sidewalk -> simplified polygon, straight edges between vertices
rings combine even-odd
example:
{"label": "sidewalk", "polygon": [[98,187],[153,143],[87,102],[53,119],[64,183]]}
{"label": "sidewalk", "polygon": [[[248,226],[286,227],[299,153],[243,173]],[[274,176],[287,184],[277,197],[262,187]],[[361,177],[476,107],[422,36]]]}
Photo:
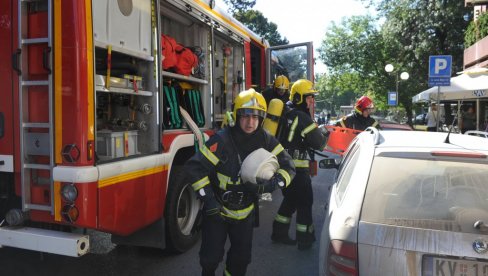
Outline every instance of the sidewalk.
{"label": "sidewalk", "polygon": [[414,130],[422,131],[426,131],[427,130],[427,126],[425,125],[413,125]]}

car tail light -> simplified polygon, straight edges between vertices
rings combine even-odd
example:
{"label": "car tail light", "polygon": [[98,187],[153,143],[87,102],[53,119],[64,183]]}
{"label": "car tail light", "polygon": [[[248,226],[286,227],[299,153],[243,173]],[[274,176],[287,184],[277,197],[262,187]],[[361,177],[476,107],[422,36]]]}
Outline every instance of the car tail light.
{"label": "car tail light", "polygon": [[338,240],[332,240],[330,243],[329,248],[327,264],[328,264],[328,275],[335,275],[339,276],[348,275],[358,275],[357,270],[357,244]]}

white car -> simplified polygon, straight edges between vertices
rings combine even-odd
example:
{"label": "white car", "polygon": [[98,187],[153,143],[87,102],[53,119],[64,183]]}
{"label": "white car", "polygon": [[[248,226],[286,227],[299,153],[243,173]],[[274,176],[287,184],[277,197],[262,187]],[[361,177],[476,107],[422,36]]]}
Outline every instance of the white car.
{"label": "white car", "polygon": [[[425,276],[442,275],[488,275],[488,144],[484,138],[466,135],[429,132],[411,131],[380,131],[368,129],[353,140],[339,165],[335,183],[332,187],[326,217],[320,239],[319,275],[421,275]],[[319,166],[329,168],[336,166],[334,160],[324,158]]]}
{"label": "white car", "polygon": [[482,131],[473,130],[469,130],[464,133],[465,135],[469,135],[476,136],[484,138],[488,138],[488,132]]}

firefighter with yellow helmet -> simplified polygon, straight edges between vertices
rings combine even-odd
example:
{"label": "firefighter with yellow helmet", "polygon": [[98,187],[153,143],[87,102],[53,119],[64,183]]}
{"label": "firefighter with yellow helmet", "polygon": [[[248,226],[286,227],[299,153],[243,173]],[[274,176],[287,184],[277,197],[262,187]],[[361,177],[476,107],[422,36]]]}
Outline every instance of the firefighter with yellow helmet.
{"label": "firefighter with yellow helmet", "polygon": [[[234,102],[233,112],[234,126],[227,126],[211,137],[199,151],[185,164],[188,175],[188,179],[196,193],[203,203],[202,240],[200,252],[200,263],[202,267],[202,275],[214,275],[216,269],[223,258],[226,240],[229,236],[231,245],[227,255],[224,275],[244,275],[251,260],[251,248],[255,214],[258,210],[257,199],[259,194],[272,191],[276,188],[286,188],[291,182],[295,174],[295,170],[292,159],[276,139],[263,130],[262,124],[266,111],[266,102],[261,94],[250,89],[239,93]],[[254,183],[245,182],[241,180],[241,169],[243,162],[252,152],[263,149],[275,159],[279,165],[276,171],[272,172],[268,180],[259,179]]]}
{"label": "firefighter with yellow helmet", "polygon": [[[326,143],[326,136],[318,129],[317,125],[313,120],[311,114],[315,103],[314,98],[317,92],[314,88],[311,81],[304,79],[300,79],[293,84],[290,95],[287,109],[284,115],[284,123],[282,135],[280,137],[280,141],[288,153],[292,156],[296,169],[296,175],[289,188],[283,190],[283,200],[273,223],[273,230],[271,238],[273,241],[290,245],[297,244],[299,250],[309,249],[315,240],[315,233],[313,225],[312,214],[313,194],[309,166],[309,161],[312,156],[308,155],[310,149],[322,150]],[[291,239],[288,234],[290,226],[291,218],[294,212],[297,212],[296,221],[296,240]]]}
{"label": "firefighter with yellow helmet", "polygon": [[283,104],[287,102],[289,98],[289,87],[290,83],[288,78],[287,77],[283,75],[278,75],[274,81],[273,87],[268,89],[263,92],[263,95],[265,99],[267,104],[269,105],[272,99],[279,99],[283,101]]}

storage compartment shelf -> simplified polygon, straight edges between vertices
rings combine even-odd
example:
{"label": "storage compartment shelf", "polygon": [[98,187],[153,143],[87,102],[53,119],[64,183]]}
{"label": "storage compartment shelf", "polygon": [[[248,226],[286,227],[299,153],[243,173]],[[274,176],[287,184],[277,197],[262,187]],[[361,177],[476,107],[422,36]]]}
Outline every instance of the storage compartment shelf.
{"label": "storage compartment shelf", "polygon": [[104,88],[106,87],[100,86],[96,86],[96,90],[97,92],[116,93],[128,94],[132,95],[145,96],[152,96],[153,94],[153,92],[149,91],[138,90],[137,93],[135,90],[131,89],[120,88],[112,87],[109,89]]}
{"label": "storage compartment shelf", "polygon": [[204,84],[208,84],[208,82],[209,81],[196,78],[190,76],[186,76],[170,72],[164,71],[162,71],[162,75],[165,76],[181,80],[197,83]]}
{"label": "storage compartment shelf", "polygon": [[96,75],[95,82],[96,86],[95,87],[96,91],[101,92],[129,94],[131,95],[146,96],[152,96],[154,92],[143,90],[142,82],[142,78],[140,78],[134,83],[140,88],[136,91],[133,87],[132,80],[128,79],[113,77],[110,78],[110,85],[108,89],[106,87],[106,77],[101,75]]}
{"label": "storage compartment shelf", "polygon": [[[128,49],[116,46],[117,45],[112,45],[112,51],[115,51],[121,53],[126,54],[130,56],[136,57],[147,61],[154,61],[154,57],[150,55],[148,55],[144,53]],[[99,41],[95,41],[95,46],[98,47],[102,48],[107,49],[108,45],[109,44]]]}

